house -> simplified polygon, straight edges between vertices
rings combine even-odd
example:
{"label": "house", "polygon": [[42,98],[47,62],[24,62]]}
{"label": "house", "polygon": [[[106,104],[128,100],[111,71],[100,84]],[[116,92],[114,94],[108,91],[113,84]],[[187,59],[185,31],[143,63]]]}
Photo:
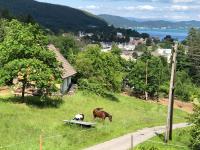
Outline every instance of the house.
{"label": "house", "polygon": [[119,38],[123,38],[123,34],[121,32],[117,32],[117,37]]}
{"label": "house", "polygon": [[91,37],[95,34],[91,33],[87,33],[80,31],[79,32],[79,36],[80,38],[88,36],[89,37]]}
{"label": "house", "polygon": [[60,86],[60,90],[62,94],[65,94],[69,89],[72,82],[71,80],[73,76],[77,73],[76,71],[70,64],[63,56],[59,51],[59,49],[57,49],[53,44],[49,44],[51,45],[48,45],[49,50],[53,51],[55,53],[57,61],[61,62],[62,64],[63,69],[62,72],[62,80],[63,80],[61,85]]}
{"label": "house", "polygon": [[112,47],[112,43],[110,42],[100,42],[102,49],[101,50],[102,52],[106,52],[111,51]]}
{"label": "house", "polygon": [[167,49],[159,48],[154,52],[152,52],[152,55],[157,56],[162,56],[166,58],[167,58],[167,62],[170,63],[171,61],[171,54],[172,56],[171,52],[172,54],[172,49]]}

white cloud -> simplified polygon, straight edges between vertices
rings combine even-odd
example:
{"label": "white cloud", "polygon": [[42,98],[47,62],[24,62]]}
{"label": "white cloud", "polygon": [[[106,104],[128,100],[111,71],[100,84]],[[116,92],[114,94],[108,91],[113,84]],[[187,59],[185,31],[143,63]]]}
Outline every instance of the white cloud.
{"label": "white cloud", "polygon": [[199,9],[200,7],[198,6],[193,6],[189,5],[191,6],[183,5],[172,5],[170,8],[171,11],[185,11]]}
{"label": "white cloud", "polygon": [[144,5],[142,6],[141,6],[136,7],[140,10],[154,10],[156,8],[150,5]]}
{"label": "white cloud", "polygon": [[131,11],[137,10],[142,11],[151,11],[155,9],[155,7],[150,5],[142,5],[138,6],[128,6],[120,9],[123,9]]}
{"label": "white cloud", "polygon": [[98,6],[93,5],[89,5],[84,8],[91,10],[95,10],[101,8]]}
{"label": "white cloud", "polygon": [[194,2],[194,0],[173,0],[173,3],[185,3]]}
{"label": "white cloud", "polygon": [[176,5],[172,5],[171,8],[172,11],[185,11],[191,9],[191,7],[190,6]]}

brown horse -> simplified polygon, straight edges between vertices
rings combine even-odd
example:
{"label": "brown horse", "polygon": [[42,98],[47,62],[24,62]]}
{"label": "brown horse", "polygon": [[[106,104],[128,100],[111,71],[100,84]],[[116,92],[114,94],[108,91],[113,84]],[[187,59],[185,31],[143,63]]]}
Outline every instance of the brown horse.
{"label": "brown horse", "polygon": [[108,117],[110,122],[112,122],[112,115],[111,115],[108,113],[104,111],[101,110],[104,108],[97,108],[93,110],[93,115],[94,119],[97,118],[97,117],[103,119],[101,120],[105,120],[106,117]]}

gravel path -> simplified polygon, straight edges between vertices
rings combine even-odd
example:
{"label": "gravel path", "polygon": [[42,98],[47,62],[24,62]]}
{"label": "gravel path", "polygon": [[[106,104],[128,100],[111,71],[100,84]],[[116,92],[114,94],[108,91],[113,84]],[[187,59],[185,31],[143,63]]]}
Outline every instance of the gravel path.
{"label": "gravel path", "polygon": [[[131,148],[131,135],[133,138],[133,147],[134,147],[139,144],[151,138],[157,134],[159,134],[165,132],[165,130],[166,126],[156,126],[158,127],[146,128],[145,128],[141,130],[135,131],[137,132],[127,134],[125,135],[100,144],[95,145],[89,148],[83,149],[86,150],[127,150]],[[191,126],[187,123],[178,123],[180,124],[175,124],[173,125],[173,129],[182,128],[189,126]]]}

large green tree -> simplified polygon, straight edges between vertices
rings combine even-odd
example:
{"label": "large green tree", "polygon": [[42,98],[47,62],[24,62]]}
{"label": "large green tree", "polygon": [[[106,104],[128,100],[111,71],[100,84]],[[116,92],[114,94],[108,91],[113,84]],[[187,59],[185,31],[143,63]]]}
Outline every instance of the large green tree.
{"label": "large green tree", "polygon": [[76,56],[84,46],[84,42],[83,42],[79,40],[78,42],[77,37],[73,36],[75,35],[69,34],[63,34],[65,35],[55,36],[49,36],[48,39],[49,37],[49,42],[53,44],[60,49],[60,51],[63,55],[70,63],[74,64],[75,62]]}
{"label": "large green tree", "polygon": [[0,65],[1,69],[0,74],[0,79],[2,84],[11,84],[13,79],[17,77],[17,72],[22,74],[23,79],[22,80],[22,95],[24,98],[24,89],[28,86],[29,82],[34,81],[37,88],[49,89],[49,91],[55,82],[51,82],[52,80],[59,81],[61,74],[60,69],[60,65],[57,61],[54,53],[48,50],[47,45],[47,38],[40,29],[38,25],[27,24],[21,23],[17,20],[13,20],[9,22],[5,21],[3,25],[7,27],[4,29],[4,37],[0,45]]}
{"label": "large green tree", "polygon": [[166,72],[165,67],[167,66],[164,66],[162,60],[158,57],[156,57],[152,56],[150,52],[146,51],[145,51],[143,55],[139,58],[138,58],[136,62],[134,62],[128,75],[127,75],[129,86],[132,87],[134,93],[139,96],[144,95],[147,100],[148,96],[152,97],[158,96],[159,89],[160,85],[164,83],[167,75],[165,74]]}
{"label": "large green tree", "polygon": [[77,58],[76,61],[76,67],[78,71],[80,79],[79,80],[79,84],[81,88],[87,89],[94,92],[98,94],[104,94],[105,91],[116,92],[116,91],[120,91],[121,89],[123,78],[122,66],[120,60],[118,56],[109,52],[108,53],[102,52],[101,51],[99,46],[95,45],[89,45],[83,52],[79,53]]}

